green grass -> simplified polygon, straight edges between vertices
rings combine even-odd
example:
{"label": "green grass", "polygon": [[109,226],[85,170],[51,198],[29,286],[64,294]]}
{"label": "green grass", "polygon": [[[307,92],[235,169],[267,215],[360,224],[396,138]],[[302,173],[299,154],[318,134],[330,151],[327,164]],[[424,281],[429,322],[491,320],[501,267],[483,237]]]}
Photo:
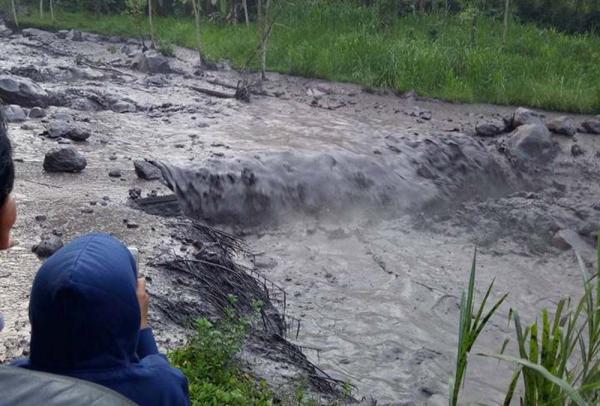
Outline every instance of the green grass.
{"label": "green grass", "polygon": [[[268,69],[289,74],[340,81],[352,82],[371,87],[388,87],[398,91],[416,90],[420,95],[460,102],[481,102],[528,106],[560,111],[600,113],[600,38],[592,35],[568,35],[530,25],[512,24],[506,47],[501,47],[502,27],[500,22],[483,18],[479,20],[475,44],[471,44],[469,24],[459,17],[427,16],[409,16],[398,19],[385,32],[379,31],[374,10],[348,2],[335,2],[328,4],[304,1],[285,6],[274,29],[268,60]],[[204,22],[202,35],[204,51],[210,59],[230,59],[237,68],[243,65],[256,47],[255,29],[248,30],[243,24],[236,26],[218,25]],[[58,15],[56,28],[73,28],[107,34],[130,36],[139,32],[125,15],[99,16],[65,13]],[[195,47],[193,20],[184,18],[164,17],[155,20],[158,35],[162,41],[188,47]],[[53,27],[50,20],[31,15],[22,17],[23,26]]]}

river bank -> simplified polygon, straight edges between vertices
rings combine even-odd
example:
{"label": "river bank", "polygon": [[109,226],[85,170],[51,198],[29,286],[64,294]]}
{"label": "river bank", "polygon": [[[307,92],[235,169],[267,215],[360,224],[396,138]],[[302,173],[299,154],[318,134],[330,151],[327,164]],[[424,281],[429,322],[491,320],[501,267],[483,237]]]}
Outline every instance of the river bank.
{"label": "river bank", "polygon": [[[591,263],[593,231],[600,222],[597,153],[600,149],[598,137],[578,130],[591,116],[573,116],[575,136],[544,133],[531,151],[518,142],[523,135],[506,128],[502,116],[513,116],[515,107],[452,104],[408,94],[402,97],[364,91],[360,86],[273,74],[249,103],[234,98],[231,89],[215,83],[233,84],[257,78],[226,69],[195,75],[195,52],[179,47],[163,73],[141,72],[137,44],[87,33],[51,33],[29,29],[22,34],[3,33],[0,70],[14,80],[35,82],[44,93],[45,117],[9,123],[18,171],[15,195],[19,203],[18,246],[0,256],[4,273],[0,305],[7,319],[0,352],[2,362],[23,354],[28,345],[27,294],[38,261],[30,250],[42,234],[55,232],[65,240],[96,229],[111,232],[139,249],[152,298],[153,321],[161,348],[172,349],[181,346],[190,332],[184,321],[202,312],[201,298],[191,281],[157,263],[157,257],[178,252],[197,253],[193,244],[183,244],[174,228],[180,220],[145,213],[130,205],[130,190],[140,187],[142,195],[170,195],[172,190],[157,180],[142,180],[135,173],[133,161],[147,159],[164,163],[171,173],[170,182],[185,212],[244,239],[253,255],[244,264],[286,291],[285,312],[301,322],[289,339],[302,348],[309,360],[334,378],[355,384],[358,397],[373,397],[381,404],[443,404],[454,365],[459,299],[466,282],[474,247],[480,246],[480,287],[496,278],[496,295],[511,292],[503,312],[514,306],[526,321],[564,296],[576,297],[582,286],[571,247],[575,246]],[[467,377],[465,399],[496,404],[510,380],[511,366],[476,358]],[[44,154],[58,146],[69,146],[85,156],[89,164],[80,174],[54,174],[43,171]],[[251,353],[246,359],[254,373],[276,386],[296,371],[292,366],[276,369]],[[511,333],[501,316],[482,335],[480,351],[496,353]],[[49,135],[54,125],[67,122],[92,134],[84,143]],[[576,242],[566,237],[560,245],[558,231],[571,230]],[[540,123],[561,116],[555,112],[541,112]],[[483,125],[492,123],[496,133],[482,137]],[[212,97],[199,89],[229,94],[229,98]]]}

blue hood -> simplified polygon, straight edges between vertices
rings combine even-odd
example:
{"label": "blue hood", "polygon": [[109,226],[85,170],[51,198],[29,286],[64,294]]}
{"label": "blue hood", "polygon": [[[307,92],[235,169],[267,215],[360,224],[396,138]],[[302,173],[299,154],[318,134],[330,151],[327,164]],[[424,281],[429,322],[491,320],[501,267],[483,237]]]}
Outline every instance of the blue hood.
{"label": "blue hood", "polygon": [[107,234],[92,234],[75,240],[58,251],[40,269],[35,278],[31,294],[29,314],[32,328],[32,337],[30,351],[30,363],[37,369],[58,371],[115,368],[138,361],[136,353],[140,324],[140,310],[136,295],[137,273],[135,260],[129,251],[121,242]]}

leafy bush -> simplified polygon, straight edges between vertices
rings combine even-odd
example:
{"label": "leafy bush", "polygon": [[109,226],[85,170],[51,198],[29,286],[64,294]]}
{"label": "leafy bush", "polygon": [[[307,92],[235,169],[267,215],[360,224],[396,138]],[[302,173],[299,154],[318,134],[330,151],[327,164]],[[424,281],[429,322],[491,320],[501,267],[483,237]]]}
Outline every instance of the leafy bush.
{"label": "leafy bush", "polygon": [[194,405],[263,406],[271,405],[273,401],[273,394],[264,381],[259,381],[242,371],[236,358],[241,350],[251,324],[248,320],[235,317],[233,311],[229,311],[226,317],[217,323],[204,319],[198,321],[196,327],[196,333],[187,345],[170,353],[170,358],[174,366],[180,368],[188,378],[190,387],[190,396]]}

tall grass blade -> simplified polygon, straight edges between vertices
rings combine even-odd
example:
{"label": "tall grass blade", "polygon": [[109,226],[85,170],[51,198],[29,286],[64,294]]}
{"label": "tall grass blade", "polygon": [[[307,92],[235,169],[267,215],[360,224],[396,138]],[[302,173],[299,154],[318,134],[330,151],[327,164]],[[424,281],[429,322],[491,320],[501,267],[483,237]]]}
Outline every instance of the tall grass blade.
{"label": "tall grass blade", "polygon": [[508,362],[515,363],[542,376],[549,381],[561,388],[569,398],[572,401],[579,406],[590,406],[573,386],[572,386],[565,380],[557,377],[548,371],[547,369],[540,365],[525,359],[504,355],[498,355],[480,354],[478,355],[499,359]]}

